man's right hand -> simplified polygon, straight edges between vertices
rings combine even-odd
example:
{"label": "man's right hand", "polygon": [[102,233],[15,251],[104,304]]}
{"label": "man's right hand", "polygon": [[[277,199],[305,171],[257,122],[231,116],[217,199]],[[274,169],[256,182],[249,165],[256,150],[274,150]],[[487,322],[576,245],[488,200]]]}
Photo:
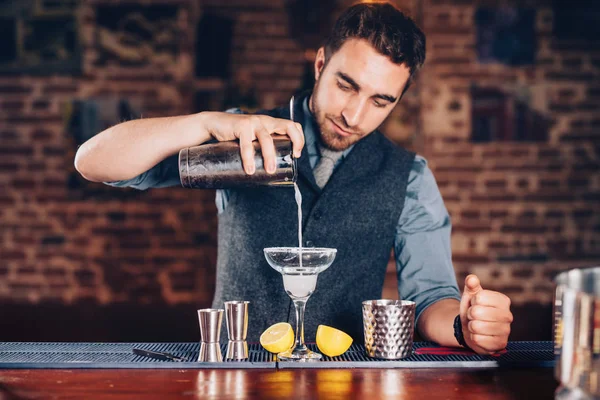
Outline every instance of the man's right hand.
{"label": "man's right hand", "polygon": [[229,141],[239,139],[241,156],[245,172],[250,175],[255,172],[254,151],[253,140],[259,141],[265,167],[266,173],[274,173],[276,169],[276,154],[272,134],[286,135],[292,140],[294,157],[299,158],[305,142],[301,124],[288,120],[262,115],[235,114],[223,112],[201,112],[203,129],[218,141]]}

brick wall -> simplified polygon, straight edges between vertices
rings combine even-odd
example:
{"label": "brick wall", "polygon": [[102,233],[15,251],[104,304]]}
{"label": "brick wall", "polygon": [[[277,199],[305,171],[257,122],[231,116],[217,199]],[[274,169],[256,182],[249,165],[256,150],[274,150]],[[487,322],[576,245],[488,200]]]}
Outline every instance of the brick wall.
{"label": "brick wall", "polygon": [[[426,138],[425,155],[429,158],[453,221],[453,249],[455,268],[460,279],[470,272],[478,273],[488,287],[506,292],[516,304],[529,301],[547,303],[552,301],[552,277],[561,270],[595,264],[600,260],[600,217],[598,205],[600,190],[598,124],[599,97],[595,94],[600,83],[599,47],[581,42],[562,42],[552,37],[553,16],[549,1],[518,3],[524,6],[536,6],[536,36],[538,48],[533,66],[514,67],[477,63],[473,17],[477,2],[430,0],[425,7],[424,28],[428,35],[428,61],[421,77],[423,130]],[[471,101],[469,88],[472,82],[482,85],[503,87],[508,93],[527,88],[534,110],[549,121],[548,141],[539,143],[510,143],[473,144],[469,141],[471,130]]]}
{"label": "brick wall", "polygon": [[[193,110],[193,51],[194,21],[209,7],[235,19],[233,68],[243,65],[251,70],[264,106],[284,103],[301,83],[303,55],[300,45],[290,37],[283,1],[147,1],[143,4],[171,4],[178,7],[177,21],[180,33],[180,50],[175,60],[166,64],[158,61],[139,67],[111,62],[99,63],[96,9],[101,4],[121,4],[117,1],[86,1],[79,12],[84,48],[83,76],[0,76],[0,299],[26,304],[88,302],[107,305],[117,303],[208,305],[212,296],[216,255],[216,212],[212,192],[177,189],[140,192],[81,182],[72,166],[76,144],[63,125],[64,103],[73,99],[113,94],[141,99],[145,116],[176,115]],[[600,191],[598,132],[600,100],[600,49],[573,43],[559,43],[551,37],[553,15],[548,2],[536,2],[538,49],[535,66],[517,67],[478,64],[475,51],[474,1],[424,0],[418,10],[409,0],[398,3],[419,17],[428,38],[428,61],[416,85],[388,122],[388,136],[427,156],[454,222],[453,243],[454,261],[460,285],[468,272],[478,273],[487,287],[508,293],[517,305],[533,302],[549,305],[552,294],[551,276],[562,269],[597,263],[600,259],[598,203]],[[529,88],[536,110],[552,120],[547,142],[471,144],[471,83],[505,88],[509,92],[525,87]],[[383,296],[395,297],[394,269],[391,262]]]}

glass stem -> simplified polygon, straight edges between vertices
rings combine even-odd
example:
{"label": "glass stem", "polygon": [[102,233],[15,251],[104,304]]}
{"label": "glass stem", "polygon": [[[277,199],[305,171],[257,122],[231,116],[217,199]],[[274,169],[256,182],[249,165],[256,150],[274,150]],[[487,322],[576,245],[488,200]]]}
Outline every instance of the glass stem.
{"label": "glass stem", "polygon": [[294,352],[301,351],[307,351],[304,341],[304,318],[305,308],[307,300],[294,300],[296,315],[295,344],[293,350]]}

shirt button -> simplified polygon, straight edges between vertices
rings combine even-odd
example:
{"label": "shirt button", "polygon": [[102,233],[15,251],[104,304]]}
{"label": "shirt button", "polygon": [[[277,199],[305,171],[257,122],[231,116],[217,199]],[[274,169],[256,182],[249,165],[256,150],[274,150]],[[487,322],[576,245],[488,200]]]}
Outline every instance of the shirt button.
{"label": "shirt button", "polygon": [[312,241],[308,240],[307,240],[305,245],[307,246],[305,247],[314,247],[314,245]]}

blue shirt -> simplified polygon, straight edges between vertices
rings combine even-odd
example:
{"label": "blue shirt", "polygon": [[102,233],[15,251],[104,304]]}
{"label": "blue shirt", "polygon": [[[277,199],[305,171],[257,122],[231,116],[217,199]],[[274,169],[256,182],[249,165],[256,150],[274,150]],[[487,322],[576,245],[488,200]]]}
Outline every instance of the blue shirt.
{"label": "blue shirt", "polygon": [[[433,175],[424,157],[417,155],[409,175],[405,201],[395,232],[394,247],[399,294],[402,299],[416,302],[415,324],[423,310],[440,299],[450,298],[461,300],[452,263],[450,239],[451,231],[451,221]],[[158,164],[150,170],[130,180],[106,183],[113,186],[142,189],[180,185],[177,154]],[[315,123],[308,106],[308,100],[304,100],[304,119],[302,123],[305,139],[305,144],[311,166],[315,167],[320,158],[318,142],[318,134],[315,130]],[[216,190],[216,204],[219,214],[226,208],[229,196],[228,190]],[[346,150],[336,164],[336,168],[340,165],[352,150],[351,146]]]}

